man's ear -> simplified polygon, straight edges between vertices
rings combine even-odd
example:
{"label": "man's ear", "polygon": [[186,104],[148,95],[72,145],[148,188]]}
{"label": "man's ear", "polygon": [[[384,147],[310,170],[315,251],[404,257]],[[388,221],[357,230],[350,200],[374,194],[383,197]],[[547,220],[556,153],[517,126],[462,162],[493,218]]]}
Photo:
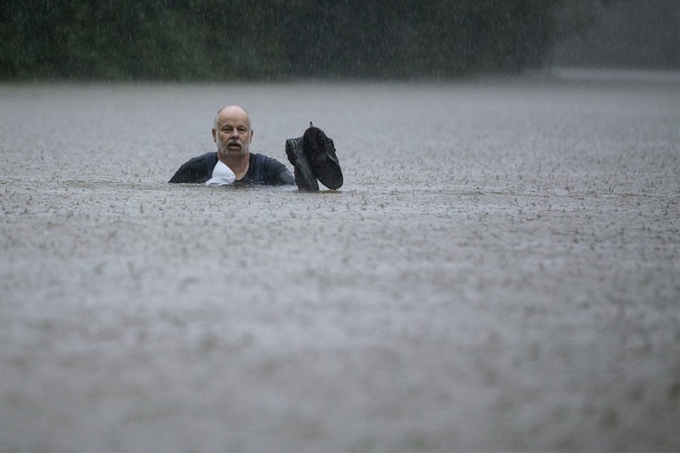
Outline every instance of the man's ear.
{"label": "man's ear", "polygon": [[216,129],[213,128],[212,131],[213,140],[216,144],[216,137],[217,133]]}
{"label": "man's ear", "polygon": [[250,139],[249,139],[251,142],[254,134],[254,130],[251,129],[250,132]]}

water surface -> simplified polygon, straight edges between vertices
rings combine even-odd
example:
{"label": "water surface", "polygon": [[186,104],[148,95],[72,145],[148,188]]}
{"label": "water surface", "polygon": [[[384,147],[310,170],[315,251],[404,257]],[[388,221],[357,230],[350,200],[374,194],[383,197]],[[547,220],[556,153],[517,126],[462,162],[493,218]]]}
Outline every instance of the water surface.
{"label": "water surface", "polygon": [[[674,451],[680,447],[680,279],[680,178],[680,81],[671,77],[583,77],[571,72],[553,77],[429,84],[139,85],[0,85],[0,451],[116,452],[263,451],[641,450]],[[253,117],[253,149],[285,162],[284,139],[300,136],[311,120],[335,140],[346,183],[338,192],[300,193],[294,188],[226,188],[165,184],[182,162],[215,148],[210,133],[215,110],[227,103],[241,103]]]}

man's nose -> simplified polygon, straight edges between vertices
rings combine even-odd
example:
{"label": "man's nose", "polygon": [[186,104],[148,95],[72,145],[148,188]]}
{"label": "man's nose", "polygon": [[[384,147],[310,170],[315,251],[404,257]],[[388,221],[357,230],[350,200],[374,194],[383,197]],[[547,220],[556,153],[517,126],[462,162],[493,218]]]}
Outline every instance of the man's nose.
{"label": "man's nose", "polygon": [[238,130],[235,129],[231,132],[230,137],[238,137],[239,135]]}

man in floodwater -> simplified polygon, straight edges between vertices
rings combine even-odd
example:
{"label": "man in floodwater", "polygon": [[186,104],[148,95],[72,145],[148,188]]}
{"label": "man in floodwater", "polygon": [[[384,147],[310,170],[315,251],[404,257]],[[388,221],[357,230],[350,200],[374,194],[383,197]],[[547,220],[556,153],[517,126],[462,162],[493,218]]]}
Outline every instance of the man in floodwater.
{"label": "man in floodwater", "polygon": [[217,152],[210,152],[192,159],[182,165],[169,182],[174,183],[205,183],[219,185],[235,183],[279,185],[296,183],[293,175],[282,163],[277,160],[258,153],[250,153],[250,145],[253,135],[250,117],[244,109],[235,105],[229,105],[219,110],[215,117],[212,135],[217,147]]}
{"label": "man in floodwater", "polygon": [[286,140],[286,152],[289,160],[295,168],[294,176],[280,161],[257,153],[250,153],[249,147],[253,136],[250,117],[244,108],[234,105],[228,105],[218,111],[215,117],[212,135],[217,147],[217,152],[210,152],[192,159],[182,165],[169,182],[174,183],[205,183],[209,185],[248,184],[287,185],[297,184],[300,190],[318,191],[318,180],[331,189],[337,189],[342,185],[343,179],[333,142],[321,130],[310,125],[302,137]]}

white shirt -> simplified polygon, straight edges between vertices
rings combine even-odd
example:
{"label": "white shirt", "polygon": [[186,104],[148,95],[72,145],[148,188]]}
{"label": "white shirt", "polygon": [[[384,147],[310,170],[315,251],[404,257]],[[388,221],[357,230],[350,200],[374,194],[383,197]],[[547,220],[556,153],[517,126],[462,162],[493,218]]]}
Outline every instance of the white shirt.
{"label": "white shirt", "polygon": [[206,185],[214,186],[217,185],[229,185],[234,183],[235,179],[235,175],[231,169],[221,161],[218,160],[216,165],[213,170],[212,178],[206,182]]}

